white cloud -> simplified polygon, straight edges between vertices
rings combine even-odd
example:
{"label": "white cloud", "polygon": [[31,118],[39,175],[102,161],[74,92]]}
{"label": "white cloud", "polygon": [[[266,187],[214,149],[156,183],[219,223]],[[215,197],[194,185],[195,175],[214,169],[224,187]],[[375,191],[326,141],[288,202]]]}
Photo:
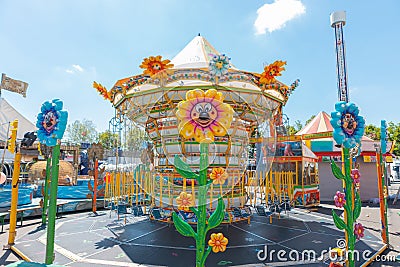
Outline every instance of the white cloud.
{"label": "white cloud", "polygon": [[285,23],[305,13],[306,8],[300,0],[276,0],[271,4],[265,4],[257,10],[257,17],[254,23],[256,30],[256,35],[265,34],[267,29],[270,33],[276,30],[283,28],[285,25]]}
{"label": "white cloud", "polygon": [[77,65],[72,65],[72,67],[76,70],[80,72],[83,72],[84,70],[81,66]]}
{"label": "white cloud", "polygon": [[84,70],[80,65],[74,64],[73,66],[72,64],[72,69],[70,68],[65,70],[65,72],[70,73],[68,74],[73,74],[79,72],[84,72]]}

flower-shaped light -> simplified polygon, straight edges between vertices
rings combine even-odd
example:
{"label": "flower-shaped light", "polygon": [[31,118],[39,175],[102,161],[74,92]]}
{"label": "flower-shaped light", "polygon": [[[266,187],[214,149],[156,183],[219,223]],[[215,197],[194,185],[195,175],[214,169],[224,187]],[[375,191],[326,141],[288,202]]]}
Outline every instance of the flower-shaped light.
{"label": "flower-shaped light", "polygon": [[265,67],[264,66],[264,71],[265,72],[261,73],[259,81],[262,84],[270,84],[276,82],[275,77],[277,76],[281,76],[281,71],[283,71],[286,69],[282,66],[286,65],[286,61],[275,61],[275,62]]}
{"label": "flower-shaped light", "polygon": [[210,89],[205,92],[199,89],[196,89],[186,92],[186,100],[180,101],[178,107],[176,114],[179,121],[178,130],[183,137],[187,139],[194,137],[197,142],[206,141],[210,142],[214,141],[214,136],[223,136],[227,134],[227,131],[230,127],[233,117],[233,108],[228,104],[223,103],[224,98],[222,94],[214,89]]}
{"label": "flower-shaped light", "polygon": [[55,146],[57,143],[57,139],[62,139],[63,135],[65,131],[68,117],[68,111],[62,110],[63,106],[63,102],[59,99],[55,99],[51,101],[52,102],[47,101],[42,104],[41,111],[37,116],[37,120],[36,127],[38,128],[37,132],[37,136],[40,142],[41,143],[47,146]]}
{"label": "flower-shaped light", "polygon": [[190,194],[185,193],[187,192],[181,192],[179,196],[176,199],[176,201],[178,205],[178,209],[184,210],[188,210],[190,208],[188,207],[192,207],[196,204],[195,203],[193,196]]}
{"label": "flower-shaped light", "polygon": [[212,249],[212,250],[214,253],[223,252],[226,250],[226,247],[228,243],[228,239],[221,233],[213,233],[214,234],[211,234],[209,242],[208,240],[208,245],[213,248]]}
{"label": "flower-shaped light", "polygon": [[212,76],[221,77],[226,74],[227,74],[230,67],[230,58],[223,54],[221,55],[216,55],[210,60],[209,65],[209,69],[210,73]]}
{"label": "flower-shaped light", "polygon": [[363,237],[364,237],[364,228],[361,223],[356,223],[354,226],[354,233],[357,239],[359,239]]}
{"label": "flower-shaped light", "polygon": [[341,208],[345,205],[346,201],[345,196],[345,194],[339,191],[337,191],[334,197],[335,206]]}
{"label": "flower-shaped light", "polygon": [[210,178],[212,179],[214,184],[224,184],[226,179],[228,178],[228,174],[226,173],[225,169],[221,167],[217,167],[212,169],[212,173],[210,174]]}
{"label": "flower-shaped light", "polygon": [[351,172],[351,176],[353,180],[353,183],[356,184],[360,182],[360,179],[361,175],[358,169],[352,169]]}
{"label": "flower-shaped light", "polygon": [[110,92],[108,91],[107,90],[103,85],[99,84],[94,81],[93,84],[93,88],[97,89],[97,90],[100,94],[101,95],[102,95],[104,99],[109,100],[111,100],[111,90]]}
{"label": "flower-shaped light", "polygon": [[352,148],[359,144],[364,133],[365,121],[363,117],[359,115],[359,110],[357,106],[353,103],[348,103],[341,101],[335,104],[335,110],[337,111],[331,113],[331,117],[332,117],[330,121],[334,129],[333,136],[337,144],[342,145],[346,148]]}
{"label": "flower-shaped light", "polygon": [[171,64],[169,59],[162,60],[162,56],[158,55],[159,56],[151,56],[148,58],[144,58],[144,59],[139,67],[145,70],[143,72],[144,75],[148,75],[152,78],[165,78],[168,74],[167,70],[173,67],[175,65]]}

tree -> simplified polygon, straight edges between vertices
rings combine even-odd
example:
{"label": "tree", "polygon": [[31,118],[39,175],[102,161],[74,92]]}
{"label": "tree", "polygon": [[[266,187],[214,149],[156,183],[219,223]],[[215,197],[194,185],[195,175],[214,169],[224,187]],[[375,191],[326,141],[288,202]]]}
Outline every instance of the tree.
{"label": "tree", "polygon": [[120,142],[119,139],[120,139],[117,133],[112,133],[111,131],[107,130],[106,131],[99,134],[98,137],[99,141],[102,145],[104,149],[108,149],[109,150],[116,147],[120,146]]}
{"label": "tree", "polygon": [[371,124],[365,126],[364,135],[374,140],[380,140],[380,128],[375,126]]}
{"label": "tree", "polygon": [[137,127],[134,126],[128,130],[126,134],[125,144],[127,149],[133,151],[137,151],[141,149],[144,141],[147,141],[148,139],[144,130],[144,129]]}
{"label": "tree", "polygon": [[66,134],[65,140],[74,144],[87,143],[93,143],[97,142],[98,134],[95,126],[93,122],[89,120],[85,119],[84,118],[82,122],[78,120],[74,121],[73,123],[68,125],[66,131],[67,136]]}
{"label": "tree", "polygon": [[397,142],[395,144],[395,146],[393,152],[396,156],[400,156],[400,123],[395,124],[394,122],[390,122],[389,121],[387,130],[389,135],[389,140]]}
{"label": "tree", "polygon": [[312,115],[305,123],[305,125],[308,125],[316,116],[317,115]]}
{"label": "tree", "polygon": [[288,130],[289,135],[293,135],[300,131],[303,127],[303,126],[300,120],[296,120],[294,123],[295,125],[293,126],[289,125]]}

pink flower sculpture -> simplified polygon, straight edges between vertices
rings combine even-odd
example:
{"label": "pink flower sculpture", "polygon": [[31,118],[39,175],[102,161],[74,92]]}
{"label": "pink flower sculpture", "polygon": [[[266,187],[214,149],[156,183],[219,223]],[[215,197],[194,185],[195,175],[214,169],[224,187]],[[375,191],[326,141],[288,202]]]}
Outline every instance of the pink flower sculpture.
{"label": "pink flower sculpture", "polygon": [[351,176],[353,180],[353,183],[356,184],[360,182],[360,179],[361,175],[358,169],[352,169],[351,172]]}
{"label": "pink flower sculpture", "polygon": [[345,205],[346,201],[345,198],[345,194],[339,191],[337,191],[335,196],[334,197],[335,206],[341,208]]}
{"label": "pink flower sculpture", "polygon": [[354,234],[355,234],[357,239],[359,239],[363,237],[364,237],[364,228],[361,223],[356,223],[354,227]]}

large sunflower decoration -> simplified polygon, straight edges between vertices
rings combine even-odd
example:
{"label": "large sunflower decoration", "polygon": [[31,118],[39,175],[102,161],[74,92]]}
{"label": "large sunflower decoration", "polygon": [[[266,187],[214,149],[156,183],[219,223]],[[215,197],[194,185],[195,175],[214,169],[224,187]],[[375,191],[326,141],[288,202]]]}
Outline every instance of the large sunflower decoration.
{"label": "large sunflower decoration", "polygon": [[224,54],[220,55],[216,55],[210,60],[209,65],[209,69],[211,76],[215,77],[214,76],[219,78],[228,73],[228,71],[230,67],[230,58],[228,57]]}
{"label": "large sunflower decoration", "polygon": [[234,112],[232,107],[228,104],[223,103],[224,98],[222,94],[214,89],[210,89],[205,92],[199,89],[195,89],[187,92],[186,96],[186,100],[179,102],[176,114],[179,121],[178,130],[183,137],[187,139],[194,137],[197,142],[200,142],[206,139],[210,142],[214,142],[214,136],[222,136],[226,135],[228,129],[230,128]]}
{"label": "large sunflower decoration", "polygon": [[169,59],[162,60],[162,56],[158,55],[159,56],[151,56],[147,58],[144,58],[143,62],[142,63],[139,67],[145,70],[143,72],[144,75],[148,75],[153,79],[158,78],[156,79],[162,78],[166,78],[169,73],[168,69],[172,68],[175,65],[171,64]]}
{"label": "large sunflower decoration", "polygon": [[263,85],[274,83],[276,82],[275,76],[281,76],[281,72],[285,70],[286,69],[282,66],[286,65],[286,61],[281,61],[279,60],[265,67],[264,68],[264,72],[261,73],[260,76],[259,80],[260,84],[265,84]]}
{"label": "large sunflower decoration", "polygon": [[60,99],[55,99],[51,101],[47,101],[42,104],[41,111],[37,116],[37,120],[36,127],[38,128],[37,133],[38,138],[41,143],[47,146],[54,146],[57,144],[57,140],[62,138],[65,131],[68,117],[68,112],[63,110],[63,103]]}
{"label": "large sunflower decoration", "polygon": [[353,103],[347,103],[343,101],[336,103],[335,108],[336,111],[331,113],[331,123],[334,129],[333,134],[334,139],[338,145],[342,145],[346,148],[352,148],[359,144],[364,133],[365,121],[363,117],[359,115],[359,110],[357,106]]}

